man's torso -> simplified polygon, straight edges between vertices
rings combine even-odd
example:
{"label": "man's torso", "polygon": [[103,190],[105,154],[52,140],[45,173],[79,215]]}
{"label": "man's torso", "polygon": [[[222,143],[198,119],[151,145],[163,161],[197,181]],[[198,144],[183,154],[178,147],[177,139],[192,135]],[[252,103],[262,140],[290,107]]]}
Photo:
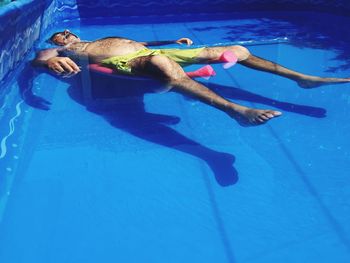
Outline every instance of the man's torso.
{"label": "man's torso", "polygon": [[129,54],[146,48],[144,45],[135,41],[123,38],[112,37],[108,37],[91,42],[80,42],[71,44],[64,48],[62,52],[68,53],[72,53],[73,56],[84,57],[88,58],[90,62],[97,63],[104,59],[116,56],[120,56]]}

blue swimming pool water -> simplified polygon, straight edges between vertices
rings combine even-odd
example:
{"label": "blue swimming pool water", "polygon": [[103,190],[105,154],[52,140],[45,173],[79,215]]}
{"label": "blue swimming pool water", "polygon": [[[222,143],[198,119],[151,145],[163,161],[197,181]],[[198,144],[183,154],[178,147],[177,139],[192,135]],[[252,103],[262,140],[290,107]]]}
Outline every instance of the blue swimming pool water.
{"label": "blue swimming pool water", "polygon": [[[347,182],[350,170],[348,109],[350,102],[349,84],[328,86],[311,90],[300,89],[295,83],[266,73],[253,71],[239,65],[227,70],[216,64],[217,77],[202,82],[222,96],[251,107],[279,109],[284,115],[264,125],[250,128],[242,127],[223,113],[201,103],[174,93],[156,94],[147,92],[149,87],[141,87],[138,92],[119,100],[111,107],[90,108],[85,105],[82,97],[80,76],[70,79],[61,79],[45,73],[34,76],[31,67],[22,66],[18,70],[23,73],[8,86],[6,95],[2,100],[0,138],[6,138],[2,143],[0,165],[2,200],[0,234],[0,262],[257,262],[348,262],[350,258],[350,211],[349,202],[350,188]],[[175,22],[170,18],[157,23],[153,17],[139,25],[134,22],[116,24],[116,20],[90,21],[67,22],[62,28],[69,27],[83,38],[90,40],[111,35],[123,36],[142,41],[172,39],[186,36],[192,38],[196,45],[228,43],[240,40],[264,40],[287,37],[290,43],[249,46],[252,53],[309,74],[336,76],[346,76],[349,72],[344,30],[349,19],[317,14],[317,22],[313,13],[256,13],[234,14],[229,17],[218,15],[211,17],[177,17]],[[36,109],[46,107],[38,97],[30,97],[29,102],[38,108],[29,107],[18,95],[20,90],[28,89],[32,82],[34,94],[52,103],[48,110]],[[343,23],[329,25],[323,22],[331,20]]]}

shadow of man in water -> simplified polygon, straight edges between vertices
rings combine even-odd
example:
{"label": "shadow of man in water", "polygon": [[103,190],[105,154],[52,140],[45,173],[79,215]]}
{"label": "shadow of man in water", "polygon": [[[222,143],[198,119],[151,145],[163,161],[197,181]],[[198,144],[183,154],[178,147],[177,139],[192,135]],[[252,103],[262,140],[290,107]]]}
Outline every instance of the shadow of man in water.
{"label": "shadow of man in water", "polygon": [[[189,154],[202,160],[211,168],[219,185],[224,186],[235,184],[238,180],[238,173],[233,166],[235,158],[232,154],[216,151],[205,146],[185,136],[169,126],[178,123],[181,118],[173,116],[150,113],[146,112],[143,99],[145,94],[152,92],[148,87],[141,87],[130,89],[127,87],[118,87],[118,83],[107,84],[107,88],[110,88],[123,90],[123,96],[118,99],[114,104],[106,109],[101,109],[98,107],[89,107],[84,101],[82,94],[82,86],[80,77],[78,76],[68,79],[58,78],[70,84],[68,91],[71,98],[80,104],[86,106],[88,110],[103,117],[113,126],[137,137],[157,144]],[[272,106],[278,108],[312,117],[321,118],[325,117],[326,110],[324,109],[310,106],[300,105],[274,100],[237,88],[214,84],[208,86],[226,98],[237,99],[260,103]],[[22,74],[19,80],[20,87],[24,98],[27,104],[40,109],[49,110],[49,102],[39,97],[32,94],[31,89],[33,77],[29,80],[27,76],[34,76],[32,68],[25,68],[32,73],[28,74]],[[98,89],[102,87],[93,87],[93,89]]]}
{"label": "shadow of man in water", "polygon": [[[104,117],[111,125],[128,133],[145,140],[189,154],[206,162],[213,172],[218,183],[222,186],[226,186],[236,183],[238,179],[238,173],[233,166],[235,157],[231,154],[216,151],[205,146],[185,136],[168,125],[176,124],[180,121],[179,117],[151,113],[145,112],[144,95],[148,93],[154,93],[149,87],[133,87],[131,88],[118,86],[118,82],[112,80],[112,83],[107,83],[106,88],[123,89],[123,96],[115,103],[106,110],[100,110],[97,108],[92,108],[85,104],[89,110]],[[273,100],[238,88],[214,84],[208,86],[227,98],[238,99],[270,105],[284,110],[319,118],[325,117],[326,110],[321,108],[295,104]],[[73,99],[79,103],[84,104],[80,94],[82,87],[72,85],[68,92]],[[93,89],[102,88],[97,85]],[[124,90],[129,90],[126,94]]]}

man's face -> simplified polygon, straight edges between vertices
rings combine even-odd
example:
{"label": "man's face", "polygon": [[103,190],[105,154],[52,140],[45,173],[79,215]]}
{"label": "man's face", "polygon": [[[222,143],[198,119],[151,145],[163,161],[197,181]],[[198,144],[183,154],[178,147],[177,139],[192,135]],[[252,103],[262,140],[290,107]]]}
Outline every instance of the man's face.
{"label": "man's face", "polygon": [[72,33],[68,30],[63,30],[65,31],[56,34],[52,39],[53,42],[58,45],[63,46],[73,42],[80,41],[79,37],[76,35]]}

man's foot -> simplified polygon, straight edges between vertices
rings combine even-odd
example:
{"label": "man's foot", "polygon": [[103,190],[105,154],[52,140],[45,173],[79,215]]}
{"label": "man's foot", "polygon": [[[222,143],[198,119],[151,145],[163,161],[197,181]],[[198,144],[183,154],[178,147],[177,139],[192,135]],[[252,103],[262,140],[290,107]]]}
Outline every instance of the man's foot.
{"label": "man's foot", "polygon": [[279,116],[283,114],[282,113],[278,111],[270,110],[264,110],[256,109],[245,107],[240,107],[239,110],[235,109],[227,113],[231,116],[231,117],[237,120],[242,126],[255,125],[259,125],[265,123],[271,119]]}
{"label": "man's foot", "polygon": [[308,89],[309,88],[314,88],[325,85],[338,84],[346,83],[350,83],[350,78],[324,78],[311,76],[309,77],[305,77],[304,79],[297,81],[297,82],[300,87]]}

